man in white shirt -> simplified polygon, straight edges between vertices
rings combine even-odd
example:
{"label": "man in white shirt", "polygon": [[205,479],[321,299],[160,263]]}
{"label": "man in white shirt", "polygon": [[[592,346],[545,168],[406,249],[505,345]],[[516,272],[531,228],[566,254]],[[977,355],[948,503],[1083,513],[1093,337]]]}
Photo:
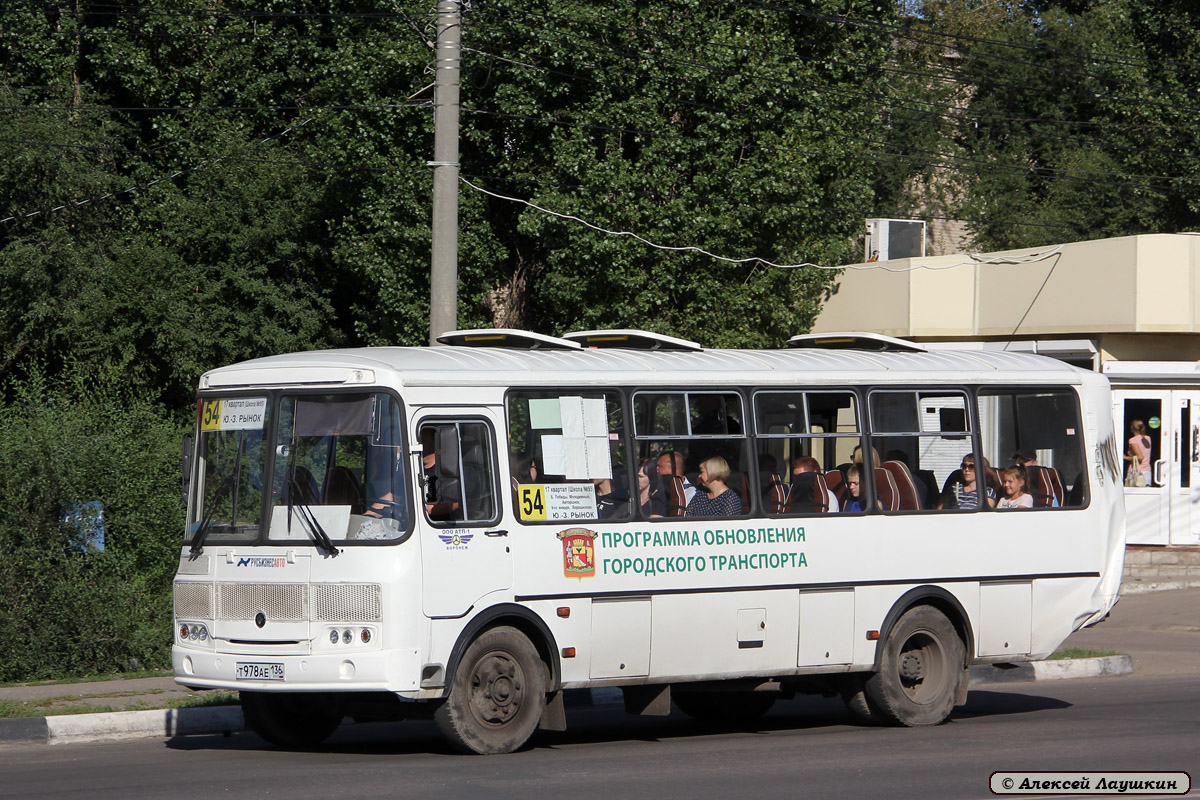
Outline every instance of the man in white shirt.
{"label": "man in white shirt", "polygon": [[684,473],[684,457],[676,451],[667,451],[658,456],[657,467],[659,476],[674,475],[683,480],[685,506],[690,503],[697,490],[695,486],[691,484]]}

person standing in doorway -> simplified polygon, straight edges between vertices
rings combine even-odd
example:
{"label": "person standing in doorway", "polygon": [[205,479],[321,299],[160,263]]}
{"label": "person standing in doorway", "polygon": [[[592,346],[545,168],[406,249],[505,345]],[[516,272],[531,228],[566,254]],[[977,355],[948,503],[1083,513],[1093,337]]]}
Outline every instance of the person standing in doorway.
{"label": "person standing in doorway", "polygon": [[1151,455],[1151,441],[1146,432],[1146,427],[1143,421],[1139,419],[1133,419],[1130,425],[1131,436],[1128,440],[1128,444],[1125,459],[1130,462],[1126,475],[1125,486],[1138,487],[1152,486],[1150,461]]}

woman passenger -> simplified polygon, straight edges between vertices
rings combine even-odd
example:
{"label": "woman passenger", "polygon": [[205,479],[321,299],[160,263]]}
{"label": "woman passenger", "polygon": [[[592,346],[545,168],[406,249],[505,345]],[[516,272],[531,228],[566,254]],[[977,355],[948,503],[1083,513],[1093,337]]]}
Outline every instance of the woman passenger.
{"label": "woman passenger", "polygon": [[720,456],[711,456],[700,463],[699,480],[704,489],[697,492],[687,507],[685,515],[697,517],[733,517],[740,516],[742,512],[742,500],[740,494],[727,486],[724,482],[729,476],[731,471],[726,460]]}
{"label": "woman passenger", "polygon": [[[980,483],[977,476],[974,454],[968,453],[961,462],[961,474],[958,480],[946,488],[938,505],[938,509],[973,509],[979,507],[979,489]],[[987,485],[986,476],[983,482],[987,507],[994,507],[996,503],[996,491]],[[983,458],[982,463],[986,474],[990,469],[987,459]]]}
{"label": "woman passenger", "polygon": [[656,459],[644,459],[637,473],[639,493],[639,502],[644,518],[659,518],[666,516],[666,496],[659,476]]}

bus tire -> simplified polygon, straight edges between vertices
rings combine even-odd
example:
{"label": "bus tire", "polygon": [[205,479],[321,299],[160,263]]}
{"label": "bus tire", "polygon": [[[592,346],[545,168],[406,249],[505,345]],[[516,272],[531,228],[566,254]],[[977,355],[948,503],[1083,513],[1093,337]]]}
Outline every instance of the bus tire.
{"label": "bus tire", "polygon": [[335,703],[325,696],[318,694],[241,691],[240,698],[245,723],[256,734],[271,744],[286,748],[306,748],[316,746],[328,738],[339,727],[342,717]]}
{"label": "bus tire", "polygon": [[679,710],[692,718],[713,722],[734,723],[747,722],[757,719],[767,713],[775,703],[776,694],[765,692],[691,692],[673,690],[672,698]]}
{"label": "bus tire", "polygon": [[965,647],[955,628],[942,612],[928,605],[919,605],[908,610],[899,618],[887,637],[879,662],[879,670],[868,678],[865,685],[866,699],[880,711],[886,721],[905,726],[921,726],[941,724],[949,716],[958,694],[959,683],[964,673]]}
{"label": "bus tire", "polygon": [[479,754],[499,754],[512,752],[524,745],[537,727],[545,707],[548,671],[528,637],[514,627],[502,626],[486,630],[466,649],[453,678],[448,696],[435,712],[434,717],[440,730],[454,748],[460,752]]}

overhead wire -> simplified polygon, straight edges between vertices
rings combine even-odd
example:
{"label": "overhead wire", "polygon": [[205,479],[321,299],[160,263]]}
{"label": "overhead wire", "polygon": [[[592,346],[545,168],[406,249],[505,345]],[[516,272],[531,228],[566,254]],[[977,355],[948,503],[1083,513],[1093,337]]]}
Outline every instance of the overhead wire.
{"label": "overhead wire", "polygon": [[[720,196],[673,192],[669,194],[651,189],[636,189],[625,187],[540,180],[512,175],[507,176],[491,174],[463,173],[466,177],[476,181],[485,180],[577,193],[592,197],[608,194],[617,194],[649,198],[661,202],[684,201],[696,204],[738,206],[756,209],[795,209],[801,211],[813,211],[812,206],[801,204],[772,201],[753,202],[741,196],[730,195]],[[931,212],[923,212],[918,215],[921,219],[984,224],[997,224],[1073,232],[1078,235],[1093,231],[1114,235],[1124,235],[1143,232],[1111,227],[1097,229],[1063,223],[1037,223],[1028,221],[939,215]],[[898,210],[884,211],[857,206],[823,206],[822,209],[839,215],[866,218],[892,218],[914,216]]]}
{"label": "overhead wire", "polygon": [[878,270],[892,272],[907,272],[919,270],[945,270],[969,265],[973,266],[991,263],[1019,264],[1036,263],[1061,253],[1062,245],[1022,258],[1007,256],[985,257],[967,254],[967,259],[947,264],[920,263],[893,267],[884,262],[837,266],[830,266],[808,261],[796,263],[779,263],[755,256],[737,258],[720,255],[697,246],[673,246],[656,242],[631,231],[609,229],[575,215],[555,211],[521,198],[505,195],[482,188],[460,175],[460,182],[480,193],[499,199],[521,204],[550,216],[578,223],[590,229],[607,235],[632,238],[652,248],[670,252],[683,252],[694,253],[735,265],[758,264],[775,269],[795,269],[810,268],[829,271],[838,271],[843,269],[862,270]]}

